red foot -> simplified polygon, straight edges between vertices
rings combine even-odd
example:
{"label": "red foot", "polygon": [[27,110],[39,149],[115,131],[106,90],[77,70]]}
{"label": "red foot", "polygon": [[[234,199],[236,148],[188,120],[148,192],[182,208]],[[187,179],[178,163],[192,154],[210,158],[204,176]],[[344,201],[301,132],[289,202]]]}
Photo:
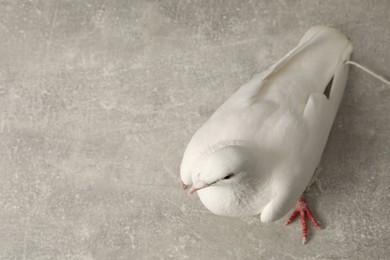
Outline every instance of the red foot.
{"label": "red foot", "polygon": [[302,195],[298,201],[297,201],[294,212],[292,214],[286,222],[285,225],[287,225],[293,222],[296,217],[300,214],[300,218],[302,226],[302,234],[303,232],[302,244],[306,244],[307,240],[307,230],[306,219],[306,215],[316,227],[321,227],[317,220],[313,217],[312,213],[309,208],[305,199],[303,195]]}

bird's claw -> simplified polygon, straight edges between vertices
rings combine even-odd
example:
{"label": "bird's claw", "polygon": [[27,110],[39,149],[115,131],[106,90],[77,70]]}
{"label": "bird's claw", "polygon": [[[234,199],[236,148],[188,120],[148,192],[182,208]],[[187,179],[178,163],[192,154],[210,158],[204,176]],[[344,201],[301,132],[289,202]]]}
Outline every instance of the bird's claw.
{"label": "bird's claw", "polygon": [[182,180],[180,181],[181,189],[185,190],[186,188],[187,190],[188,185],[184,184]]}
{"label": "bird's claw", "polygon": [[303,195],[302,195],[296,204],[294,212],[291,215],[285,223],[285,225],[289,225],[291,223],[296,219],[299,214],[300,218],[302,227],[302,236],[303,234],[302,243],[303,245],[307,243],[308,240],[307,235],[307,231],[306,216],[307,216],[314,226],[321,228],[321,226],[318,221],[314,218],[311,211],[308,206],[306,201]]}

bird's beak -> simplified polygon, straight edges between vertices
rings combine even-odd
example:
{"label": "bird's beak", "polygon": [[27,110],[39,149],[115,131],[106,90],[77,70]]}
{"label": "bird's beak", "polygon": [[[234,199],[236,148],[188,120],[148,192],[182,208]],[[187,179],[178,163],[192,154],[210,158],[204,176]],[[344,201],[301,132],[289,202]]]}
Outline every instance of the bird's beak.
{"label": "bird's beak", "polygon": [[194,183],[190,189],[188,193],[188,197],[189,196],[193,193],[201,189],[205,188],[210,185],[202,181],[197,181],[199,182]]}

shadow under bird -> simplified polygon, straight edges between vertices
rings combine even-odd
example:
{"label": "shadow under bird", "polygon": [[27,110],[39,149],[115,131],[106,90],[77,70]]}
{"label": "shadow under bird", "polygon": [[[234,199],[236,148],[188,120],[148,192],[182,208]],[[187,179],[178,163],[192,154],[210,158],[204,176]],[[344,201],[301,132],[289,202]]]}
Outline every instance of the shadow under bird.
{"label": "shadow under bird", "polygon": [[193,136],[185,151],[181,166],[181,179],[183,188],[192,184],[188,194],[196,192],[206,208],[218,215],[240,217],[260,214],[261,222],[271,222],[280,219],[295,205],[295,211],[285,224],[291,223],[294,218],[301,215],[304,244],[307,240],[306,215],[316,226],[320,226],[312,215],[302,194],[308,186],[319,163],[323,152],[344,91],[348,74],[348,62],[353,49],[350,40],[339,30],[323,26],[317,26],[310,29],[303,37],[297,46],[274,65],[245,84],[224,103]]}

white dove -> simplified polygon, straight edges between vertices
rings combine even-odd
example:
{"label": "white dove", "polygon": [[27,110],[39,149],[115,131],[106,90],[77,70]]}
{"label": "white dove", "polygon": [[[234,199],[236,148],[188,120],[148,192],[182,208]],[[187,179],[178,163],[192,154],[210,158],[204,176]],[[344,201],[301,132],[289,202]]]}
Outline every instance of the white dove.
{"label": "white dove", "polygon": [[300,212],[303,232],[303,244],[307,241],[305,213],[317,225],[302,195],[310,181],[319,163],[344,92],[348,73],[348,66],[344,63],[349,60],[353,48],[348,38],[338,30],[324,26],[317,26],[310,29],[303,37],[297,46],[273,66],[244,85],[225,102],[194,135],[185,151],[180,169],[182,186],[192,185],[189,194],[197,191],[198,195],[205,207],[215,214],[227,216],[246,216],[259,214],[262,222],[276,221],[285,215],[294,205],[297,200],[296,210],[286,224],[289,224]]}

